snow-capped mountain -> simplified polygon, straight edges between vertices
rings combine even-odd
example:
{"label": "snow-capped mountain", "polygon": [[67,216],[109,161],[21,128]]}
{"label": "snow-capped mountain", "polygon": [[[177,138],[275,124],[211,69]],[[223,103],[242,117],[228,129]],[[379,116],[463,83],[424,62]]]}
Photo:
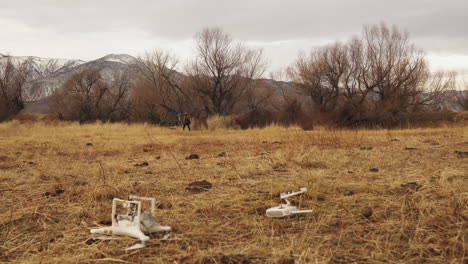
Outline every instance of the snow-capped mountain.
{"label": "snow-capped mountain", "polygon": [[21,64],[25,62],[29,62],[31,67],[31,77],[34,79],[56,75],[60,73],[69,71],[70,69],[85,63],[85,61],[79,60],[62,59],[48,58],[43,58],[31,56],[9,56],[0,54],[0,64],[5,63],[8,59],[15,65]]}
{"label": "snow-capped mountain", "polygon": [[24,100],[28,102],[40,101],[49,96],[62,86],[72,75],[87,68],[99,70],[103,78],[111,80],[115,73],[129,70],[135,58],[126,54],[112,54],[92,61],[74,60],[62,59],[42,58],[30,56],[7,56],[0,53],[0,64],[9,60],[16,65],[26,62],[30,63],[31,73],[30,71],[31,80],[30,84],[25,89],[23,96]]}

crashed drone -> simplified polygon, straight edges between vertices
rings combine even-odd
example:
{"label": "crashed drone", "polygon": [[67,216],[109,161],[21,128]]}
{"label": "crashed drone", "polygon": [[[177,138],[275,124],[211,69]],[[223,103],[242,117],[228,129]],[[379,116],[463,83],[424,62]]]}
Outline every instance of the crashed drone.
{"label": "crashed drone", "polygon": [[[279,206],[270,208],[266,210],[266,216],[272,218],[280,218],[292,216],[297,214],[308,213],[312,212],[312,210],[300,210],[302,199],[303,193],[307,192],[307,188],[302,187],[299,192],[295,192],[281,193],[280,198],[280,199],[285,201],[287,203],[280,203]],[[300,195],[300,198],[298,206],[294,206],[286,199],[288,198],[296,195]]]}
{"label": "crashed drone", "polygon": [[[163,239],[167,239],[170,235],[172,228],[168,226],[161,226],[154,217],[155,207],[155,198],[141,197],[130,195],[128,200],[124,200],[116,198],[113,199],[112,208],[112,213],[111,217],[113,226],[96,229],[90,229],[91,234],[99,234],[110,235],[125,236],[139,239],[142,242],[137,244],[126,249],[127,250],[137,249],[146,247],[146,242],[150,239],[149,235],[158,232],[164,232],[165,234]],[[142,201],[151,201],[151,212],[142,212]],[[97,236],[92,239],[99,239],[103,240],[114,239],[111,237],[101,236]],[[127,212],[123,214],[118,214],[117,209],[123,209]]]}

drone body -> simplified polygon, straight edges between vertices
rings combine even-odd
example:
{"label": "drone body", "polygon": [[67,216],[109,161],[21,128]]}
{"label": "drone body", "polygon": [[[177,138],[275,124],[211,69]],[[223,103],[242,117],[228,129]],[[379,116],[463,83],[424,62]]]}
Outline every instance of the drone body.
{"label": "drone body", "polygon": [[[142,248],[146,246],[146,242],[150,239],[149,234],[157,232],[164,232],[168,233],[173,229],[168,226],[161,226],[154,217],[155,205],[155,199],[153,198],[130,196],[128,200],[123,200],[116,198],[113,199],[112,210],[112,226],[96,229],[92,229],[89,231],[93,234],[99,234],[110,235],[125,236],[135,238],[140,240],[142,244],[137,244],[126,249],[127,250]],[[151,213],[141,212],[141,205],[142,201],[151,201]],[[124,214],[117,214],[117,205],[118,203],[122,204],[122,207],[128,211]],[[95,239],[109,239],[105,237],[98,237]],[[165,240],[170,234],[166,234],[164,238]]]}
{"label": "drone body", "polygon": [[[279,206],[270,208],[266,210],[266,213],[267,217],[274,218],[278,218],[289,217],[297,214],[308,213],[313,211],[311,210],[300,210],[300,207],[302,199],[302,194],[308,191],[307,190],[306,188],[301,188],[301,190],[297,192],[281,193],[280,197],[282,201],[283,199],[287,203],[280,203],[280,205]],[[286,199],[288,198],[297,195],[301,195],[299,204],[297,207],[290,204],[290,202]]]}

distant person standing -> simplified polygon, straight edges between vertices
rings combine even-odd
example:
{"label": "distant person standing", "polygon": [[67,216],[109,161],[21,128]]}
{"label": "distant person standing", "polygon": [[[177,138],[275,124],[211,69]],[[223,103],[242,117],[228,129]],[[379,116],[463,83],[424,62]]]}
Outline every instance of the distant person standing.
{"label": "distant person standing", "polygon": [[187,113],[185,113],[183,119],[183,129],[184,131],[186,126],[187,126],[189,131],[191,130],[190,127],[191,122],[189,117]]}

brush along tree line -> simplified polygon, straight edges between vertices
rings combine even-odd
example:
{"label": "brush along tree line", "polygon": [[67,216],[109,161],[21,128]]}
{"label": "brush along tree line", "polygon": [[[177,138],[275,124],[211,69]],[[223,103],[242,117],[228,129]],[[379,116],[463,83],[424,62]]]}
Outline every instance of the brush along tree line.
{"label": "brush along tree line", "polygon": [[[307,127],[323,122],[344,126],[379,124],[391,126],[399,123],[406,116],[416,113],[433,113],[441,110],[442,102],[451,100],[462,109],[467,110],[468,92],[457,92],[455,98],[446,98],[446,91],[455,89],[455,73],[431,72],[423,52],[410,43],[408,34],[382,24],[365,28],[362,35],[349,40],[313,49],[308,56],[299,56],[293,64],[284,70],[287,82],[262,79],[266,69],[262,50],[251,48],[240,42],[233,40],[230,35],[217,28],[207,28],[196,35],[196,55],[194,60],[181,68],[176,57],[165,52],[155,51],[138,58],[125,72],[115,73],[110,80],[105,80],[97,69],[85,69],[71,77],[52,97],[52,110],[66,120],[77,120],[81,122],[100,121],[124,121],[147,122],[164,125],[173,125],[180,113],[188,113],[197,120],[213,115],[232,116],[242,127],[263,126],[273,122],[289,125],[298,124]],[[15,65],[9,60],[0,69],[0,119],[5,120],[18,113],[22,108],[21,91],[28,82],[28,64]]]}

